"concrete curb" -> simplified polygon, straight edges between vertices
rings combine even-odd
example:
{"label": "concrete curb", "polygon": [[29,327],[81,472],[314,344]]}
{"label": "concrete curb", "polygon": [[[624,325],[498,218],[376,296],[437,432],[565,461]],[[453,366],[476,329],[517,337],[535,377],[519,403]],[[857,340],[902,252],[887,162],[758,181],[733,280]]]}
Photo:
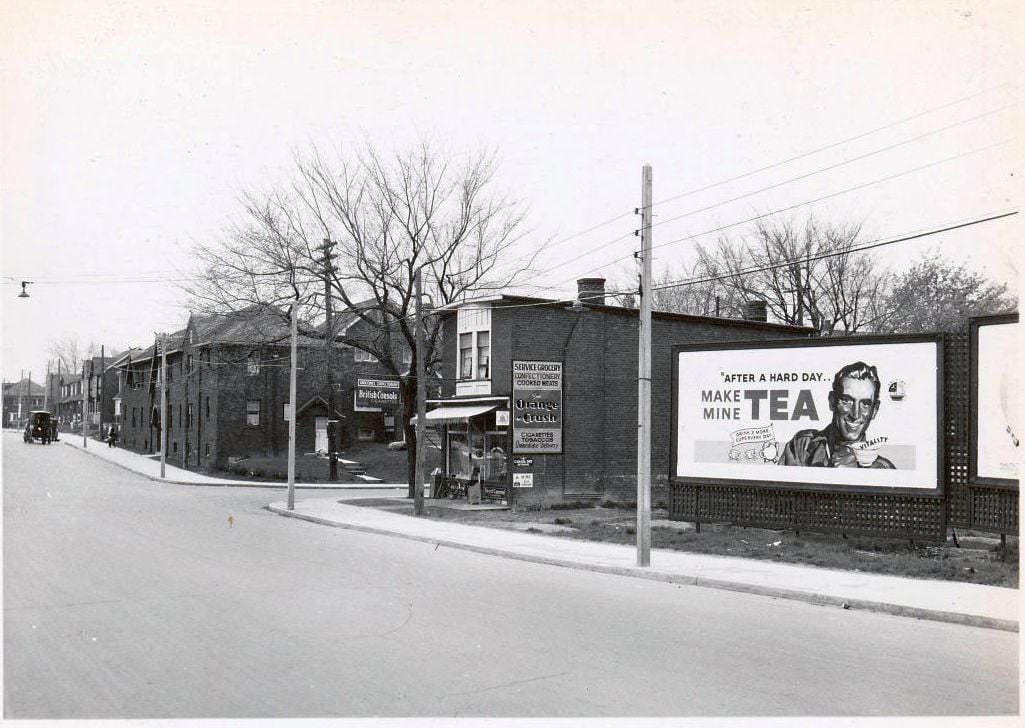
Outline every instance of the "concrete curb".
{"label": "concrete curb", "polygon": [[[118,462],[107,459],[92,452],[88,448],[84,448],[59,440],[57,441],[112,465],[157,483],[181,485],[197,487],[227,487],[277,489],[287,489],[287,483],[271,483],[255,481],[251,483],[247,482],[224,482],[200,483],[168,479],[150,475]],[[328,485],[313,485],[296,483],[296,490],[370,490],[374,489],[383,490],[396,490],[395,486],[367,485],[354,486],[350,484]]]}
{"label": "concrete curb", "polygon": [[440,545],[452,548],[528,562],[614,575],[752,594],[774,598],[794,600],[822,606],[830,606],[889,614],[898,616],[1013,632],[1020,631],[1017,621],[852,598],[844,598],[830,595],[723,580],[660,572],[641,568],[594,564],[520,553],[494,547],[480,546],[454,541],[398,532],[382,528],[337,522],[326,518],[295,512],[269,504],[266,509],[279,515],[334,527]]}

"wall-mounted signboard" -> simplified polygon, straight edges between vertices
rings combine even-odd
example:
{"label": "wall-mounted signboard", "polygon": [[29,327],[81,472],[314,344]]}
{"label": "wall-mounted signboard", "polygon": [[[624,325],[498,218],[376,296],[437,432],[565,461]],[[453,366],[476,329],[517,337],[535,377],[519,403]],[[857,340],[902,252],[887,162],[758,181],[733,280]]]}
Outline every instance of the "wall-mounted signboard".
{"label": "wall-mounted signboard", "polygon": [[378,412],[385,408],[391,409],[397,406],[399,402],[399,377],[394,375],[376,375],[372,376],[357,376],[354,392],[354,411]]}
{"label": "wall-mounted signboard", "polygon": [[704,482],[830,490],[864,490],[937,495],[941,493],[942,349],[936,336],[905,336],[897,337],[856,337],[674,346],[672,476],[679,482]]}
{"label": "wall-mounted signboard", "polygon": [[533,361],[513,360],[512,367],[513,454],[543,453],[548,454],[561,454],[563,418],[562,405],[563,373],[563,363],[558,361]]}
{"label": "wall-mounted signboard", "polygon": [[970,453],[969,482],[979,485],[1017,487],[1022,463],[1021,440],[1024,428],[1020,418],[1020,380],[1022,367],[1018,313],[972,318],[970,324]]}

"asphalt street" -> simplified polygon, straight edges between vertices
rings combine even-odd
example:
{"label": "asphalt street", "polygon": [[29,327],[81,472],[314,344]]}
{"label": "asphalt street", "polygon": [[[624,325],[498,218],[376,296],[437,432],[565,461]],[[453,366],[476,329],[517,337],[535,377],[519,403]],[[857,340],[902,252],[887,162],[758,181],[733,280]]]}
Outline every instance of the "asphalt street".
{"label": "asphalt street", "polygon": [[4,718],[17,719],[435,716],[557,716],[1009,715],[1018,711],[1017,634],[532,564],[394,538],[328,527],[273,515],[262,507],[281,494],[257,489],[156,484],[59,443],[48,446],[24,444],[16,433],[3,433],[4,577]]}

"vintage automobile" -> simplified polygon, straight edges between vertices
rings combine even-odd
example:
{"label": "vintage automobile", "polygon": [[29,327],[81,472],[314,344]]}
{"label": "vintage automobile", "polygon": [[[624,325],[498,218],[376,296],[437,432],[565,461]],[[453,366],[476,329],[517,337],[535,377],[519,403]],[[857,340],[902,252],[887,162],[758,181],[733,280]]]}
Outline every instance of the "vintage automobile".
{"label": "vintage automobile", "polygon": [[54,431],[51,414],[47,411],[31,411],[24,432],[24,441],[29,443],[35,440],[39,440],[44,444],[49,444],[54,438]]}

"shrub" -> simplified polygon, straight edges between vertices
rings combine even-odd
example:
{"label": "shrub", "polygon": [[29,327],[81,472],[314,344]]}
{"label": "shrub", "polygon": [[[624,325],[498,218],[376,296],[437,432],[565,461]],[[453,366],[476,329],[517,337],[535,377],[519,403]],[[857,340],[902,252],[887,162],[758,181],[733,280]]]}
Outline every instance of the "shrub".
{"label": "shrub", "polygon": [[564,525],[571,524],[573,521],[569,518],[563,518],[559,517],[554,519],[554,524],[559,525]]}
{"label": "shrub", "polygon": [[595,506],[594,502],[576,501],[568,501],[566,502],[558,502],[550,505],[550,510],[569,510],[591,508]]}

